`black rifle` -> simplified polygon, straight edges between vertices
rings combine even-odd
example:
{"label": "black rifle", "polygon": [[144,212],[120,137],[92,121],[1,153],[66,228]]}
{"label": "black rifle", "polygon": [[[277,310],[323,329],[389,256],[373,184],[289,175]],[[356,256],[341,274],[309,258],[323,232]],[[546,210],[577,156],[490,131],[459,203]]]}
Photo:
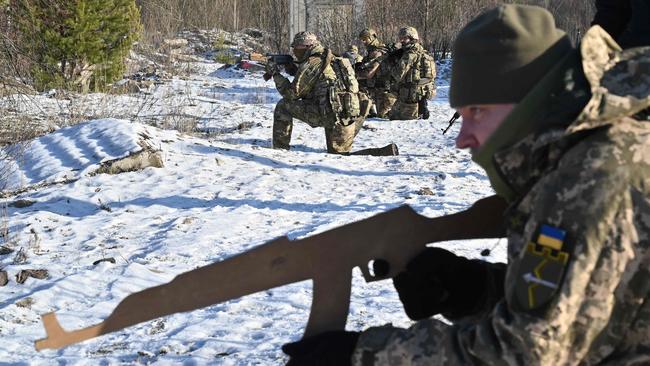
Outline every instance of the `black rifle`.
{"label": "black rifle", "polygon": [[[284,66],[286,71],[290,73],[293,71],[295,72],[295,67],[294,60],[292,56],[288,54],[266,54],[267,59],[267,63],[273,63],[277,65]],[[268,80],[271,79],[272,75],[268,73],[264,73],[264,80]]]}
{"label": "black rifle", "polygon": [[266,55],[268,62],[272,62],[278,65],[287,65],[294,62],[293,58],[291,55],[287,54],[266,54]]}
{"label": "black rifle", "polygon": [[355,70],[359,71],[364,70],[369,68],[374,64],[383,62],[386,58],[393,58],[397,59],[401,57],[405,49],[400,48],[397,44],[390,44],[382,48],[383,52],[381,55],[367,61],[359,62],[355,64]]}
{"label": "black rifle", "polygon": [[443,134],[444,134],[448,131],[458,118],[460,118],[460,114],[457,112],[456,111],[450,120],[448,126],[443,130]]}

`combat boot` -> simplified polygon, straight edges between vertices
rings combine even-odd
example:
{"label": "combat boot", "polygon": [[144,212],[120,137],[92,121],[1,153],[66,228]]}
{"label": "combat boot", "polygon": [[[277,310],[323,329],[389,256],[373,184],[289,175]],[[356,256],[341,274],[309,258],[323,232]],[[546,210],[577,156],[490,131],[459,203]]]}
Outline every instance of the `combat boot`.
{"label": "combat boot", "polygon": [[290,150],[290,145],[285,143],[273,141],[272,146],[273,149],[280,150]]}
{"label": "combat boot", "polygon": [[428,109],[427,100],[425,99],[421,99],[418,103],[418,118],[426,120],[430,118],[430,113]]}
{"label": "combat boot", "polygon": [[380,148],[372,148],[360,150],[355,152],[349,153],[349,155],[360,155],[383,156],[395,156],[399,155],[399,151],[397,145],[393,143]]}

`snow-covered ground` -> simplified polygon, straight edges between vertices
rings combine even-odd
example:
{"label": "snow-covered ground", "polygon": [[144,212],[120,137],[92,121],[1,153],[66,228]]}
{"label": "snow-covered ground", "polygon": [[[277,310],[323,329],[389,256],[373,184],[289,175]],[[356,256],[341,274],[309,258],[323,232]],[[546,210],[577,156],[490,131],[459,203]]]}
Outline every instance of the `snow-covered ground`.
{"label": "snow-covered ground", "polygon": [[[445,136],[441,133],[453,112],[447,104],[447,79],[443,76],[438,82],[438,98],[428,104],[433,116],[427,121],[393,121],[369,119],[354,142],[354,150],[397,143],[401,155],[392,157],[326,155],[324,131],[295,122],[291,152],[270,149],[273,107],[280,98],[271,82],[264,82],[260,75],[218,70],[218,63],[195,63],[193,77],[154,86],[146,96],[121,96],[89,95],[84,103],[88,108],[96,97],[94,116],[134,116],[138,118],[95,120],[62,129],[33,141],[27,155],[14,170],[13,188],[65,180],[69,183],[43,186],[3,199],[8,206],[1,222],[7,230],[2,244],[16,250],[0,257],[0,266],[9,273],[9,283],[0,289],[0,364],[70,365],[159,364],[279,365],[287,361],[280,348],[283,343],[299,339],[308,316],[311,299],[311,282],[304,282],[269,290],[195,311],[161,318],[58,350],[34,351],[34,341],[45,336],[39,315],[55,310],[63,327],[70,330],[100,323],[127,294],[171,280],[175,275],[226,258],[283,235],[298,239],[405,204],[430,217],[458,211],[492,192],[482,170],[472,162],[468,153],[453,148],[458,123]],[[410,325],[390,281],[366,284],[359,271],[355,270],[348,329],[357,330],[381,324]],[[165,166],[116,175],[92,174],[100,162],[125,156],[137,149],[138,136],[146,133],[152,145],[161,149]],[[494,248],[487,260],[505,261],[505,245],[493,239],[442,244],[468,257],[480,257],[481,249]],[[140,123],[167,118],[171,115],[194,119],[208,135],[201,138]],[[27,114],[61,106],[62,100],[32,95],[35,110],[26,107]],[[49,278],[16,283],[16,274],[23,269],[48,269]],[[19,208],[9,205],[19,200],[32,200],[34,205]],[[27,259],[14,263],[21,248]],[[166,96],[175,103],[158,103]]]}

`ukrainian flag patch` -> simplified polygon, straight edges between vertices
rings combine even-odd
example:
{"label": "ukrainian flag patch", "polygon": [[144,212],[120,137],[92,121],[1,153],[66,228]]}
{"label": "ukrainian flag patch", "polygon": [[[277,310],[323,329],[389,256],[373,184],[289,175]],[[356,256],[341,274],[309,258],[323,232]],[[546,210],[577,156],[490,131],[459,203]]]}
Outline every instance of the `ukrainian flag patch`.
{"label": "ukrainian flag patch", "polygon": [[544,316],[553,300],[560,289],[567,268],[569,264],[571,245],[564,241],[570,241],[565,231],[559,228],[543,224],[536,230],[537,238],[532,240],[523,248],[523,252],[518,261],[515,289],[516,300],[513,304],[515,309],[534,315]]}
{"label": "ukrainian flag patch", "polygon": [[537,241],[538,244],[557,250],[562,250],[562,248],[566,234],[565,231],[558,228],[547,225],[542,225],[540,229],[539,234]]}

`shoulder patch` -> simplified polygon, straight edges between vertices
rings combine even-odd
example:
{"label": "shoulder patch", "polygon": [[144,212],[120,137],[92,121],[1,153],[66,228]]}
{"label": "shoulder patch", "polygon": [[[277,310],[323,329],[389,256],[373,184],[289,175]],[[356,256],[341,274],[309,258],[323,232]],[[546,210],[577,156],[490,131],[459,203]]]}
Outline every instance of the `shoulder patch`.
{"label": "shoulder patch", "polygon": [[569,262],[570,256],[565,244],[566,232],[559,228],[548,225],[541,225],[537,231],[536,240],[528,243],[524,249],[523,254],[519,262],[519,267],[516,277],[515,291],[518,310],[524,311],[541,316],[545,312],[561,286],[564,275]]}

